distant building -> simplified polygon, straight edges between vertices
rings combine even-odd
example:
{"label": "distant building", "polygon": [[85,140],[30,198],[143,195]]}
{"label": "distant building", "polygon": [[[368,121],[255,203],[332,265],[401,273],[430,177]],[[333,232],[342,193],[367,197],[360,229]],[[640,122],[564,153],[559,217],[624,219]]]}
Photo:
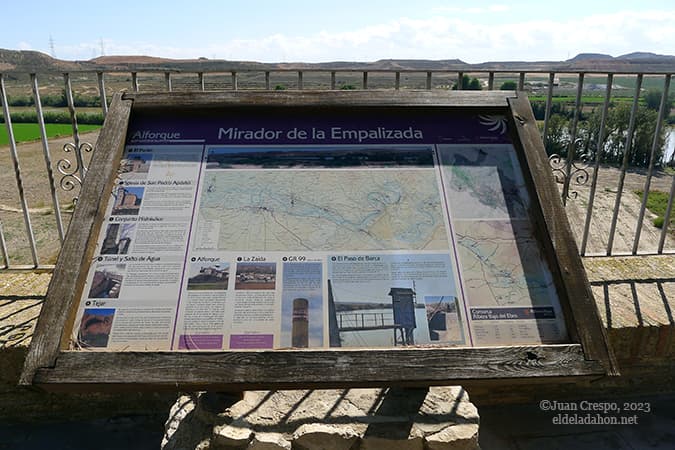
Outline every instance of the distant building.
{"label": "distant building", "polygon": [[229,269],[221,270],[217,268],[213,267],[202,267],[200,270],[200,274],[201,274],[217,278],[228,278],[229,274]]}
{"label": "distant building", "polygon": [[115,201],[113,207],[113,214],[129,214],[134,215],[139,213],[142,198],[122,187],[117,190]]}
{"label": "distant building", "polygon": [[122,173],[135,172],[148,172],[150,166],[149,162],[139,156],[132,156],[131,158],[127,158],[121,168]]}
{"label": "distant building", "polygon": [[410,345],[414,344],[414,337],[413,332],[416,327],[415,308],[415,301],[416,295],[412,288],[391,288],[388,295],[392,297],[394,324],[400,327],[403,331],[403,335],[401,340],[404,345]]}

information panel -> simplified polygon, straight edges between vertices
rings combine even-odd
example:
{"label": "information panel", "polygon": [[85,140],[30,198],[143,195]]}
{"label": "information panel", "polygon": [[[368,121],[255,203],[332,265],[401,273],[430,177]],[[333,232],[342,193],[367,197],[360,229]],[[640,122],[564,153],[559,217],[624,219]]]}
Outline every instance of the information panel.
{"label": "information panel", "polygon": [[241,110],[212,113],[132,114],[124,152],[106,209],[69,340],[70,350],[137,351],[230,351],[260,349],[317,348],[467,347],[567,343],[569,338],[551,269],[531,216],[531,197],[504,116],[412,109],[403,113],[302,110]]}

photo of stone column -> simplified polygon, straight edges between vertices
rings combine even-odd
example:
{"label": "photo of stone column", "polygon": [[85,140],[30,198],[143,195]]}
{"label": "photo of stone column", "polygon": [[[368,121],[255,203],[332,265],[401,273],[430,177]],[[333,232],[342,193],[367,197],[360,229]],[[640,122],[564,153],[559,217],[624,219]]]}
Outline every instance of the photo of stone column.
{"label": "photo of stone column", "polygon": [[307,348],[309,345],[309,322],[308,317],[309,301],[304,298],[295,298],[293,301],[292,335],[292,347]]}

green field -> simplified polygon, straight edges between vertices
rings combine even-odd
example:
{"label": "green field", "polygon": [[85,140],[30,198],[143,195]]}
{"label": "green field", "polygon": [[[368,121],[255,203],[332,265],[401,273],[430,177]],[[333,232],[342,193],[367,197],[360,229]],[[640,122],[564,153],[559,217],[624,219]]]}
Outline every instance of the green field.
{"label": "green field", "polygon": [[[17,123],[12,125],[15,138],[17,142],[24,142],[40,140],[40,133],[38,124],[28,123]],[[45,126],[48,137],[50,138],[62,136],[67,136],[72,134],[72,126],[68,124],[46,124]],[[4,146],[9,144],[7,129],[5,124],[0,124],[0,146]],[[100,128],[100,125],[89,125],[84,124],[77,126],[80,132],[94,131]]]}

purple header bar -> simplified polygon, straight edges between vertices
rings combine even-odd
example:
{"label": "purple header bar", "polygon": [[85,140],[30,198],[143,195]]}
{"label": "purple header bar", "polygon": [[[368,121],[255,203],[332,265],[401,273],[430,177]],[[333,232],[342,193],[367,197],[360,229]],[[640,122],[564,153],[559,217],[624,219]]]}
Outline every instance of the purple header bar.
{"label": "purple header bar", "polygon": [[220,110],[207,113],[189,113],[181,112],[157,114],[135,114],[132,118],[127,137],[127,143],[175,143],[198,142],[210,145],[309,145],[426,144],[455,143],[479,144],[509,143],[506,119],[502,116],[483,116],[463,114],[446,110],[433,111],[409,109],[388,110],[379,108],[372,111],[341,109],[334,111],[318,113],[302,109],[277,109],[266,110]]}

